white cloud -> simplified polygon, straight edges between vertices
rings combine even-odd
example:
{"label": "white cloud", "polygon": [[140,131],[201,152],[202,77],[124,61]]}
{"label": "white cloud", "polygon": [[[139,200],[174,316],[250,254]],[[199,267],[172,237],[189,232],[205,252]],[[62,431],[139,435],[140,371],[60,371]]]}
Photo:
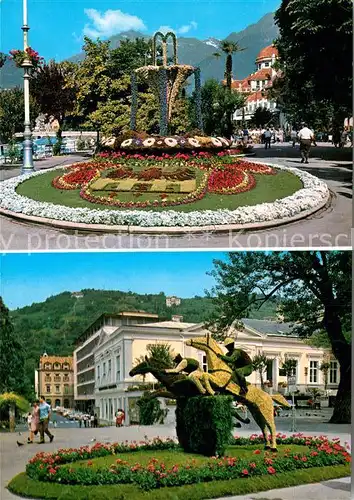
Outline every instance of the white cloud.
{"label": "white cloud", "polygon": [[198,24],[194,21],[191,21],[189,24],[183,25],[180,28],[174,29],[172,27],[163,25],[164,26],[160,26],[160,28],[156,31],[160,31],[165,34],[168,32],[173,32],[176,34],[185,34],[194,29],[197,29]]}
{"label": "white cloud", "polygon": [[131,30],[146,30],[144,23],[139,17],[125,13],[119,10],[108,10],[102,13],[94,9],[85,9],[85,13],[91,21],[86,24],[83,30],[83,34],[92,38],[102,37],[106,37],[126,31]]}

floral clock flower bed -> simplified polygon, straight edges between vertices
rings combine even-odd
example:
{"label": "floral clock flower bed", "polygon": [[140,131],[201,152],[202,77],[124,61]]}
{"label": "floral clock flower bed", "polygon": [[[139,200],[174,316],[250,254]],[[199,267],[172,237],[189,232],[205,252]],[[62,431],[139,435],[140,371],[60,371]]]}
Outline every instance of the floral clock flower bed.
{"label": "floral clock flower bed", "polygon": [[207,151],[170,153],[144,154],[120,152],[111,154],[103,153],[91,161],[19,176],[2,182],[0,186],[0,210],[7,213],[41,218],[42,222],[68,221],[78,225],[83,224],[149,228],[172,227],[176,228],[191,227],[238,225],[245,227],[249,224],[260,223],[274,223],[311,213],[325,205],[329,197],[328,187],[323,181],[304,171],[279,165],[267,165],[236,158],[227,151],[221,151],[213,154]]}
{"label": "floral clock flower bed", "polygon": [[[139,155],[117,156],[113,159],[79,164],[72,167],[64,175],[56,177],[52,183],[56,189],[80,189],[80,196],[91,202],[127,208],[166,207],[192,203],[204,197],[207,193],[228,195],[248,191],[254,188],[256,184],[254,174],[276,175],[276,171],[269,166],[237,160],[229,156],[220,155],[215,158],[209,154],[199,155],[186,155],[180,154],[173,157],[166,155],[159,157],[146,157]],[[136,198],[145,194],[150,197],[141,201],[135,200],[123,201],[118,194],[133,191]]]}
{"label": "floral clock flower bed", "polygon": [[[26,468],[27,477],[37,481],[71,485],[135,484],[139,488],[146,491],[164,487],[181,486],[211,481],[241,479],[258,476],[281,476],[284,472],[323,467],[346,466],[352,461],[348,449],[339,444],[339,440],[329,441],[325,436],[315,437],[298,434],[289,436],[277,434],[277,442],[280,446],[278,454],[263,450],[258,447],[263,441],[261,435],[254,435],[249,438],[234,437],[233,445],[228,448],[228,456],[211,458],[195,456],[192,459],[181,451],[174,441],[157,439],[132,443],[96,444],[90,448],[86,446],[78,449],[62,449],[52,453],[39,453],[30,460]],[[349,474],[349,468],[343,467],[343,475]],[[134,452],[139,452],[139,463],[134,457]],[[165,459],[158,459],[159,455]],[[146,457],[141,453],[145,451]]]}

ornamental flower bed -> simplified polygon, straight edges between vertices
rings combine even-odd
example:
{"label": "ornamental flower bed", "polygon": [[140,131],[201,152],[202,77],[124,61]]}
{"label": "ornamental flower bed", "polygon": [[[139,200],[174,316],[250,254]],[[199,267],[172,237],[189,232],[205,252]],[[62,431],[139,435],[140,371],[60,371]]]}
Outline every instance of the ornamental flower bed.
{"label": "ornamental flower bed", "polygon": [[[264,452],[257,448],[253,451],[251,459],[232,457],[211,457],[207,462],[199,464],[194,460],[182,464],[167,465],[155,457],[151,457],[147,465],[138,463],[131,464],[119,458],[113,464],[103,467],[94,467],[93,458],[116,454],[120,452],[148,450],[172,450],[177,449],[177,444],[170,440],[163,441],[158,438],[150,442],[139,442],[116,444],[97,444],[91,448],[85,447],[78,449],[59,450],[55,453],[39,453],[30,460],[26,468],[27,475],[32,479],[63,484],[80,485],[123,484],[133,483],[145,490],[210,481],[242,478],[246,479],[252,476],[263,476],[280,474],[283,472],[306,468],[344,465],[352,461],[349,453],[337,440],[329,441],[325,436],[315,437],[296,434],[288,437],[279,433],[276,440],[282,445],[303,444],[309,447],[308,452],[304,453],[293,453],[290,448],[284,450],[282,457],[272,452]],[[255,435],[248,438],[234,438],[234,442],[240,445],[253,445],[262,441],[262,435]],[[68,464],[80,460],[88,460],[79,467],[72,468]]]}
{"label": "ornamental flower bed", "polygon": [[[74,165],[69,172],[54,179],[51,184],[58,189],[80,189],[80,197],[92,203],[97,203],[124,208],[137,208],[177,206],[183,204],[189,204],[201,199],[208,193],[215,194],[235,194],[251,190],[256,184],[254,173],[275,175],[276,171],[271,167],[235,159],[223,154],[216,156],[207,153],[187,155],[179,154],[172,157],[166,154],[160,156],[156,163],[156,157],[137,155],[113,155],[114,161],[109,157],[101,156],[98,162],[92,162]],[[153,198],[141,201],[133,200],[119,200],[119,191],[127,191],[126,184],[124,189],[119,190],[119,183],[114,182],[110,194],[109,183],[104,186],[108,195],[96,194],[96,181],[101,178],[117,180],[133,179],[139,181],[152,181],[151,185],[134,183],[129,189],[133,192],[153,194]],[[154,188],[153,180],[162,180],[178,182],[195,179],[199,170],[204,172],[193,191],[176,196],[178,189],[170,186],[165,188],[161,195],[157,195],[158,190]]]}
{"label": "ornamental flower bed", "polygon": [[118,147],[124,151],[130,151],[134,150],[138,151],[155,150],[192,150],[199,149],[214,150],[229,149],[232,142],[222,137],[212,137],[196,136],[192,137],[182,136],[172,136],[168,137],[156,136],[148,136],[144,138],[134,137],[123,140]]}
{"label": "ornamental flower bed", "polygon": [[[274,201],[250,206],[243,206],[236,209],[202,210],[197,210],[186,212],[179,212],[174,210],[152,211],[138,210],[134,207],[130,210],[102,210],[84,207],[76,208],[32,199],[27,196],[20,195],[17,191],[18,186],[27,180],[38,176],[47,174],[49,170],[36,172],[16,177],[3,181],[0,186],[0,207],[11,212],[55,220],[97,225],[106,225],[125,226],[130,225],[144,227],[178,227],[235,224],[243,225],[253,223],[275,222],[280,219],[284,220],[307,211],[312,211],[316,210],[325,204],[329,197],[329,190],[327,184],[316,177],[304,171],[280,165],[271,165],[278,171],[290,172],[298,177],[304,186],[293,194]],[[122,155],[114,159],[110,156],[110,162],[115,163],[119,162]],[[197,163],[201,162],[200,155],[194,156],[192,161]],[[62,170],[62,166],[58,166],[50,171]],[[107,161],[107,157],[101,157],[101,162]],[[215,156],[210,160],[215,162]],[[236,161],[232,157],[230,161]],[[227,157],[223,159],[227,161]]]}

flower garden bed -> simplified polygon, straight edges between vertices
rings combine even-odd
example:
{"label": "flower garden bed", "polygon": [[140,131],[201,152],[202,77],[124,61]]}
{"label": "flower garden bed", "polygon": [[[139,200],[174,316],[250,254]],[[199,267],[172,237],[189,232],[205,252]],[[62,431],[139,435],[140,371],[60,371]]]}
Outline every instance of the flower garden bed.
{"label": "flower garden bed", "polygon": [[0,207],[12,213],[58,221],[67,221],[80,224],[115,226],[168,227],[191,227],[240,225],[284,222],[288,219],[319,209],[328,201],[329,191],[325,183],[306,172],[281,166],[268,165],[237,159],[226,152],[215,154],[201,152],[197,153],[178,153],[174,155],[147,155],[119,153],[113,154],[102,154],[93,161],[73,165],[66,168],[60,167],[7,180],[2,183]]}
{"label": "flower garden bed", "polygon": [[[271,488],[317,481],[320,473],[320,478],[343,477],[349,475],[351,457],[347,449],[335,441],[331,442],[324,436],[316,437],[304,436],[300,433],[289,437],[278,433],[277,440],[279,447],[278,455],[261,449],[263,442],[261,435],[254,435],[249,438],[234,438],[234,442],[227,450],[227,456],[210,458],[183,453],[173,441],[156,439],[149,442],[142,442],[106,444],[96,444],[92,447],[59,450],[53,453],[39,453],[28,462],[26,469],[26,474],[15,477],[9,484],[9,489],[18,494],[30,493],[34,498],[60,498],[53,494],[53,486],[66,487],[77,493],[79,486],[82,492],[87,488],[92,496],[78,496],[77,498],[107,498],[94,494],[95,488],[102,490],[102,486],[107,486],[113,494],[110,498],[151,498],[146,492],[152,491],[154,498],[183,498],[182,493],[188,498],[209,498],[223,494],[224,482],[228,481],[230,494],[259,491]],[[196,488],[196,496],[185,495],[189,484]],[[209,486],[199,488],[207,483],[213,484],[211,496],[205,496]],[[293,478],[290,484],[283,481],[288,478],[289,472]],[[51,492],[49,496],[45,495],[47,485]],[[69,495],[64,498],[76,498]],[[37,492],[33,489],[37,484]],[[165,495],[160,495],[162,489]],[[204,496],[200,495],[202,489]]]}

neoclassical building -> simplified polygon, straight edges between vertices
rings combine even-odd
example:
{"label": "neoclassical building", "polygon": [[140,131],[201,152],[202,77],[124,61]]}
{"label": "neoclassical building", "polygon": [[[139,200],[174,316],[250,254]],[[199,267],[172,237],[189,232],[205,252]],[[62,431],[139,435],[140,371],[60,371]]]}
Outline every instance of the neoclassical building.
{"label": "neoclassical building", "polygon": [[[95,389],[94,387],[95,409],[102,421],[113,422],[115,413],[118,408],[124,408],[127,418],[127,422],[142,391],[137,390],[140,383],[157,382],[150,374],[145,377],[130,377],[129,372],[139,358],[146,354],[148,344],[161,343],[169,343],[175,354],[198,359],[203,369],[208,370],[204,353],[184,344],[187,339],[206,335],[207,331],[203,324],[187,323],[180,316],[176,316],[174,321],[160,321],[143,324],[122,325],[114,329],[102,329],[94,351]],[[261,320],[244,319],[245,328],[241,331],[236,332],[236,345],[244,350],[253,358],[256,354],[263,353],[269,358],[263,378],[269,383],[270,390],[284,392],[283,385],[288,380],[281,365],[287,357],[297,360],[294,372],[296,387],[302,392],[306,392],[311,388],[325,388],[335,396],[339,381],[339,365],[333,357],[330,362],[327,385],[320,367],[323,361],[329,359],[329,352],[309,346],[296,336],[291,334],[290,324]],[[260,373],[253,372],[248,378],[249,382],[260,386]]]}
{"label": "neoclassical building", "polygon": [[74,404],[74,390],[73,367],[73,358],[70,356],[50,356],[45,353],[40,358],[39,367],[35,372],[35,390],[37,397],[43,396],[46,400],[53,408],[58,407],[73,408]]}
{"label": "neoclassical building", "polygon": [[249,121],[258,107],[264,108],[274,112],[278,112],[275,101],[270,99],[267,92],[272,86],[274,80],[278,72],[274,69],[274,65],[278,58],[278,49],[273,45],[269,45],[261,50],[257,57],[255,62],[256,66],[256,71],[242,80],[234,80],[231,87],[236,91],[247,95],[245,107],[236,111],[234,115],[234,121],[238,122],[245,121]]}

